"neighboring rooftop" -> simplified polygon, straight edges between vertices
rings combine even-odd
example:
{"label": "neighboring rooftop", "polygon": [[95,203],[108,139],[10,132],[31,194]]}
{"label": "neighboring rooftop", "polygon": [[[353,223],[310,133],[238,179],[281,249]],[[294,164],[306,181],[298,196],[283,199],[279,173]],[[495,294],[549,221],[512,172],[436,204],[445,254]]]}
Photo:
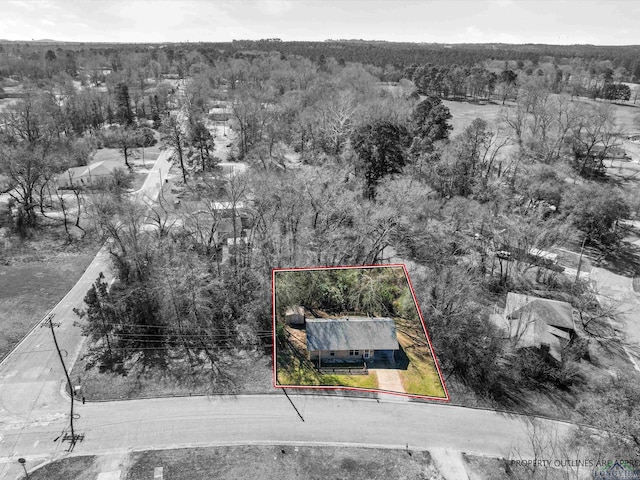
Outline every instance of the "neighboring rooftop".
{"label": "neighboring rooftop", "polygon": [[397,339],[395,322],[390,318],[353,317],[330,319],[307,319],[306,324],[307,346],[308,350],[329,350],[334,351],[358,349],[363,350],[367,349],[374,350],[398,350],[399,346]]}
{"label": "neighboring rooftop", "polygon": [[547,345],[551,356],[560,362],[562,348],[571,338],[571,334],[576,330],[573,318],[573,307],[567,302],[546,299],[509,292],[507,296],[506,305],[503,316],[497,315],[491,315],[491,320],[509,333],[509,337],[515,339],[518,347],[534,347],[539,348],[543,345]]}
{"label": "neighboring rooftop", "polygon": [[104,160],[87,165],[78,167],[72,167],[67,170],[58,176],[58,180],[60,184],[70,186],[74,183],[85,184],[92,184],[103,179],[113,174],[114,167],[105,163]]}

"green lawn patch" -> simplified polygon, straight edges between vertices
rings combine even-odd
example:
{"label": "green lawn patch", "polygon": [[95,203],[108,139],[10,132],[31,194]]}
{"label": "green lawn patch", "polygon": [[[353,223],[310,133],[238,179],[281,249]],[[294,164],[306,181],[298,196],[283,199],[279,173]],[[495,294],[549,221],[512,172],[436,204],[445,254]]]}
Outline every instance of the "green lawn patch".
{"label": "green lawn patch", "polygon": [[378,389],[377,375],[373,372],[371,372],[366,375],[341,375],[327,374],[321,375],[321,385],[337,385],[351,387],[370,389]]}
{"label": "green lawn patch", "polygon": [[321,374],[317,369],[312,366],[310,361],[302,359],[288,348],[285,347],[278,350],[278,361],[277,376],[279,385],[312,386],[325,386],[348,387],[372,389],[378,388],[377,376],[372,371],[365,375],[353,375]]}
{"label": "green lawn patch", "polygon": [[411,320],[395,319],[398,327],[397,338],[402,350],[402,354],[406,355],[407,367],[399,371],[403,386],[407,393],[442,398],[446,398],[444,388],[423,329],[420,320]]}
{"label": "green lawn patch", "polygon": [[407,393],[442,398],[446,397],[440,378],[425,340],[425,345],[417,345],[413,342],[404,334],[398,332],[398,340],[408,358],[409,362],[408,366],[406,370],[399,370],[400,375],[404,388]]}

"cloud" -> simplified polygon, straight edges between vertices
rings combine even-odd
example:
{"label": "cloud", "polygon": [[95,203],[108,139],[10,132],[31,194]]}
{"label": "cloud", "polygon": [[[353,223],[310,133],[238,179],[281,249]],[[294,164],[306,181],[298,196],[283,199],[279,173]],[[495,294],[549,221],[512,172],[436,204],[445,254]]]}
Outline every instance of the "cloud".
{"label": "cloud", "polygon": [[31,11],[35,10],[36,6],[36,4],[24,1],[18,0],[11,0],[7,3],[10,5],[25,9]]}
{"label": "cloud", "polygon": [[293,8],[293,3],[289,0],[258,0],[257,5],[258,9],[264,13],[273,16],[280,16],[287,12]]}

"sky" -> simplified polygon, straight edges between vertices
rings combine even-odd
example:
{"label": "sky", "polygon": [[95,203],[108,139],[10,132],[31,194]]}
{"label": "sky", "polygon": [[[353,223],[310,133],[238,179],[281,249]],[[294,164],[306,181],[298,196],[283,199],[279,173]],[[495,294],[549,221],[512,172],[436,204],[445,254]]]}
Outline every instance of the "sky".
{"label": "sky", "polygon": [[459,43],[527,43],[621,45],[640,44],[640,30],[636,27],[640,12],[640,2],[635,0],[324,0],[19,0],[2,0],[0,11],[0,39],[16,40],[49,39],[64,41],[109,42],[187,42],[227,41],[241,39],[279,38],[285,41],[322,41],[328,39],[359,39],[416,42]]}

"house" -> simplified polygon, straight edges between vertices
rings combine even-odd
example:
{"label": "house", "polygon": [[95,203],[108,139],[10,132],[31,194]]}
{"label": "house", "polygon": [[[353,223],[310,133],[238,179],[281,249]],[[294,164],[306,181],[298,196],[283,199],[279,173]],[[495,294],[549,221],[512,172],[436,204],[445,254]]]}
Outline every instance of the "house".
{"label": "house", "polygon": [[228,121],[231,117],[231,112],[227,107],[223,106],[217,106],[219,107],[210,108],[208,113],[211,120],[216,121],[223,121],[221,122]]}
{"label": "house", "polygon": [[250,242],[248,237],[227,237],[226,240],[226,245],[229,246],[244,245],[249,246]]}
{"label": "house", "polygon": [[285,312],[285,320],[286,324],[291,325],[305,325],[305,317],[304,308],[301,306],[295,306],[293,307],[288,307]]}
{"label": "house", "polygon": [[239,211],[244,209],[244,202],[239,201],[234,204],[233,202],[221,201],[223,202],[213,202],[210,204],[212,209],[219,213],[223,215],[231,215],[235,211]]}
{"label": "house", "polygon": [[306,319],[306,336],[307,348],[310,360],[317,360],[319,364],[337,362],[362,361],[384,359],[395,361],[395,353],[399,348],[396,332],[395,322],[389,318],[350,317],[342,318],[322,318]]}
{"label": "house", "polygon": [[236,175],[244,173],[247,170],[248,166],[246,163],[238,162],[220,162],[216,165],[216,169],[223,175],[230,178]]}
{"label": "house", "polygon": [[84,166],[70,168],[58,177],[58,184],[59,188],[73,188],[91,186],[97,185],[109,179],[113,174],[114,167],[105,165],[103,161]]}
{"label": "house", "polygon": [[589,152],[589,156],[593,158],[615,160],[629,160],[630,157],[626,153],[625,149],[617,146],[594,145]]}
{"label": "house", "polygon": [[558,262],[558,254],[549,252],[541,249],[531,248],[528,253],[532,256],[548,262],[554,263],[554,264]]}
{"label": "house", "polygon": [[507,332],[508,336],[515,344],[517,348],[535,348],[547,353],[557,361],[562,361],[562,350],[576,335],[573,314],[573,307],[567,302],[552,300],[509,292],[507,296],[506,306],[503,315],[490,315],[491,321]]}

